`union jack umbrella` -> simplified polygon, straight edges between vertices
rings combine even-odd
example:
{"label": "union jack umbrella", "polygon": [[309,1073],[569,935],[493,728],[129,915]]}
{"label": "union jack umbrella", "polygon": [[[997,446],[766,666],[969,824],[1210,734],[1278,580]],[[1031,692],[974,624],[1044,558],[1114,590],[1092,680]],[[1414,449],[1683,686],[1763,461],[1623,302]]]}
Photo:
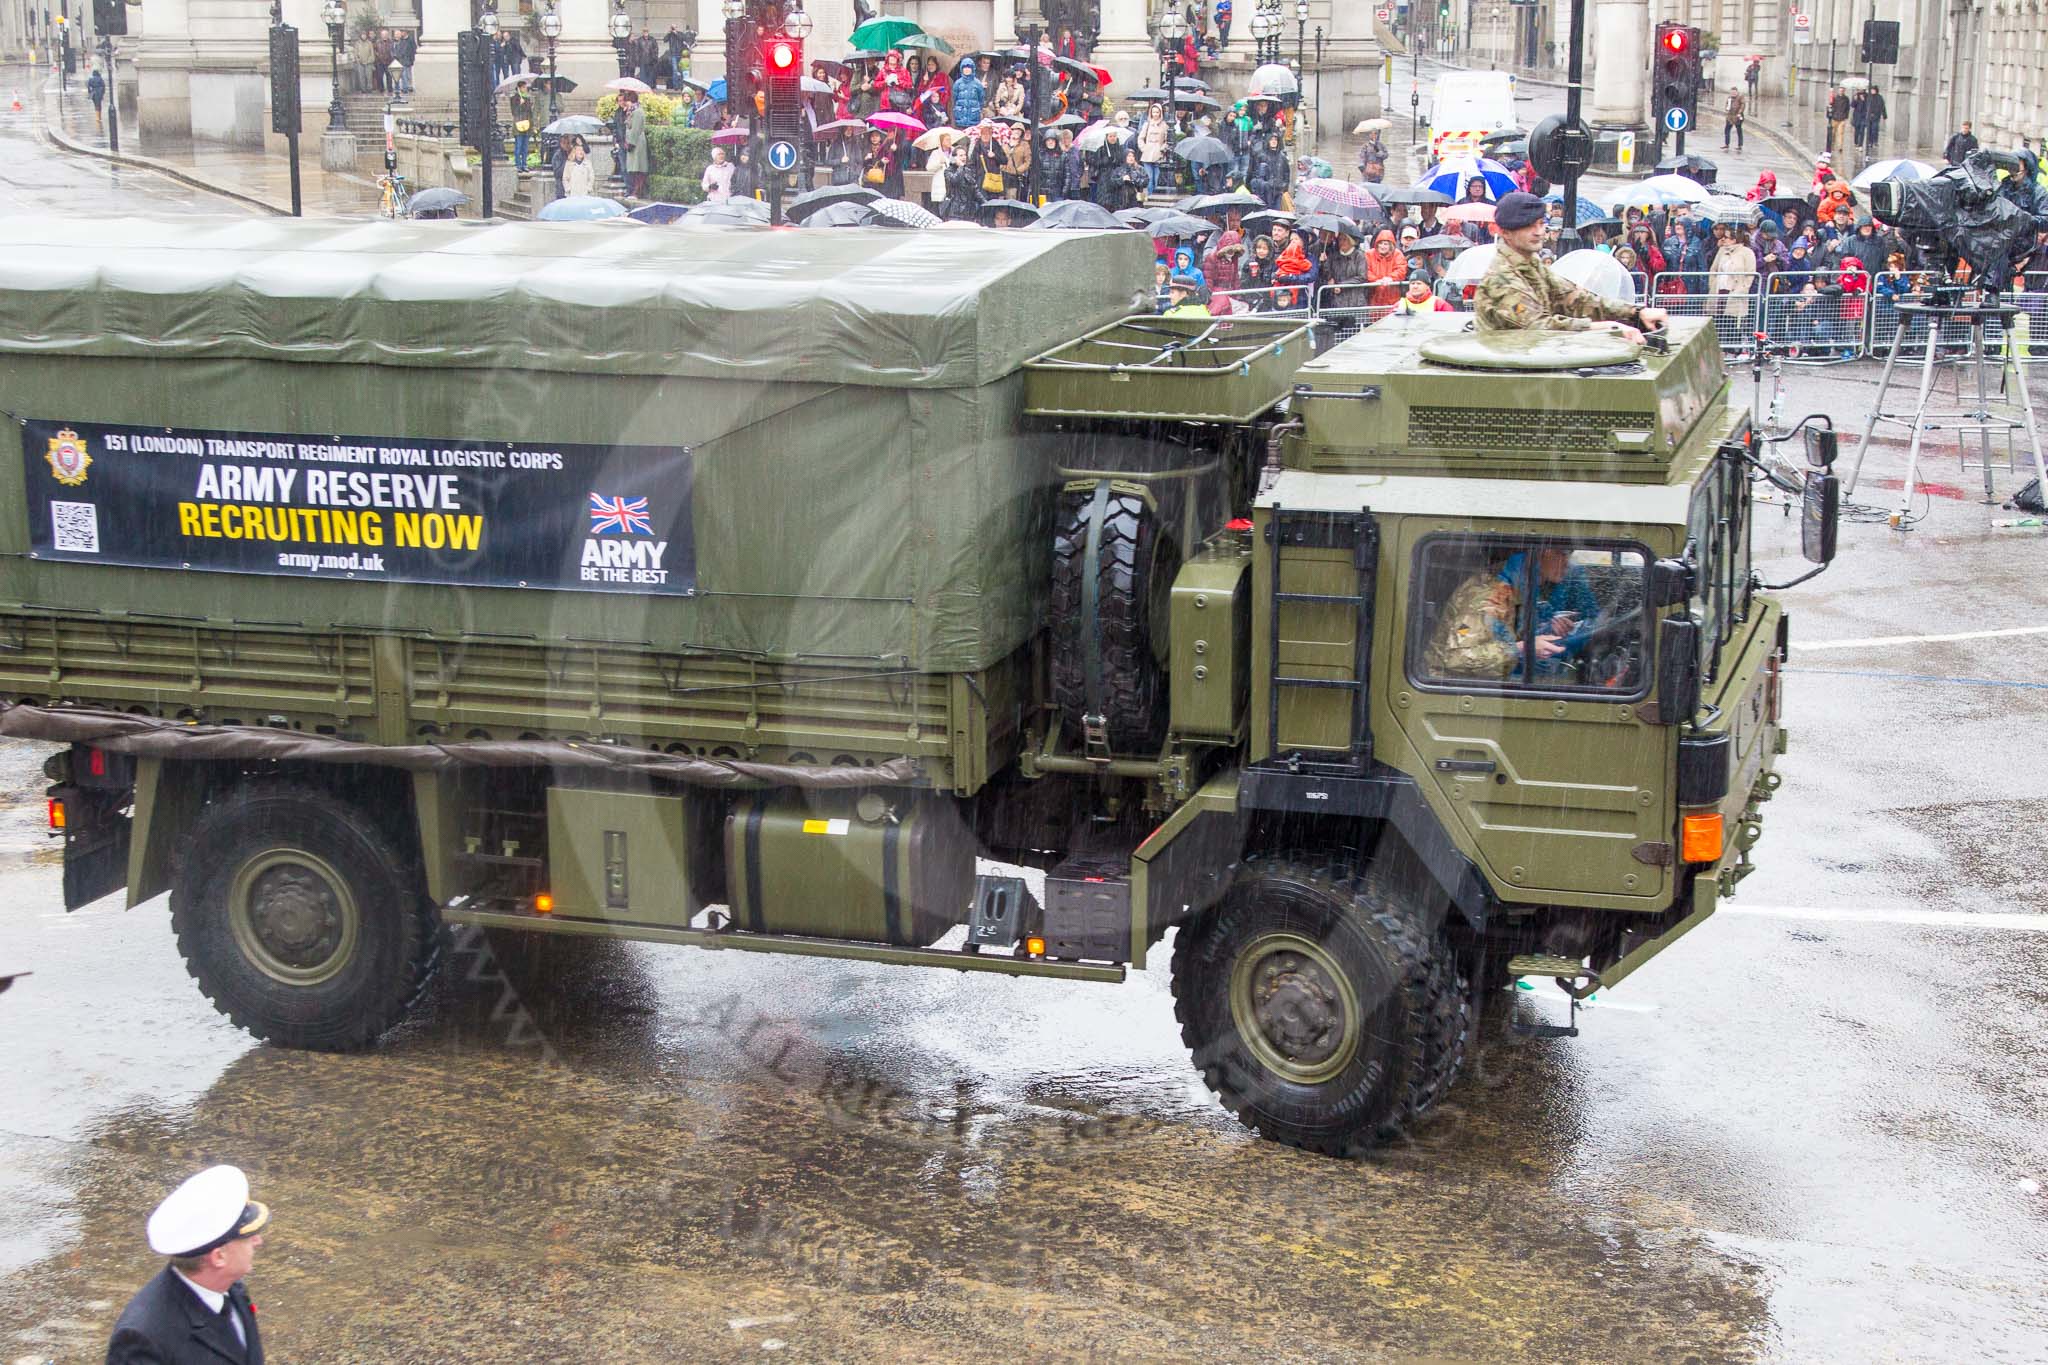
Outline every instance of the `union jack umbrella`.
{"label": "union jack umbrella", "polygon": [[590,533],[594,535],[615,531],[622,534],[652,534],[651,518],[648,513],[647,497],[627,498],[615,496],[608,498],[592,491],[589,497],[591,522]]}

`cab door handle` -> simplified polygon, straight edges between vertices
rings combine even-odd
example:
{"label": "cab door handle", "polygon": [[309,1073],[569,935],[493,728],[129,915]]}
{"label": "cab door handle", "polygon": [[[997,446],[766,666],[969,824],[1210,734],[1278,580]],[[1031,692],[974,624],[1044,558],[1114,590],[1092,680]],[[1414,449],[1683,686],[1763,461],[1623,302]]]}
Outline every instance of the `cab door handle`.
{"label": "cab door handle", "polygon": [[1434,761],[1434,767],[1440,772],[1456,774],[1482,774],[1493,773],[1498,765],[1492,759],[1455,759],[1441,758]]}

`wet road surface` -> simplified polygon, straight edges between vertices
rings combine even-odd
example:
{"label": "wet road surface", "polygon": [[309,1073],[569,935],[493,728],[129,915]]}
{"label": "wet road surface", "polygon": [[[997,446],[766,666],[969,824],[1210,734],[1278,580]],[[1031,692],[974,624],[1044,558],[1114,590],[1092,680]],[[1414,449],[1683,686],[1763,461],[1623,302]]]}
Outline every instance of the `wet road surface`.
{"label": "wet road surface", "polygon": [[[2048,774],[2038,757],[2048,691],[2040,532],[1992,531],[1949,447],[1928,460],[1939,486],[1917,531],[1850,524],[1836,568],[1792,594],[1791,746],[1752,877],[1726,911],[1584,1013],[1579,1040],[1521,1041],[1503,1031],[1506,1014],[1562,1019],[1562,999],[1545,989],[1494,1012],[1450,1102],[1406,1141],[1370,1161],[1335,1163],[1253,1140],[1207,1097],[1177,1040],[1163,963],[1121,987],[1009,980],[678,949],[604,946],[500,963],[479,938],[460,938],[426,1009],[372,1054],[338,1058],[258,1047],[213,1013],[182,970],[162,902],[63,914],[33,745],[0,748],[0,969],[33,971],[0,999],[10,1062],[0,1137],[0,1360],[97,1360],[120,1304],[159,1266],[141,1241],[147,1210],[191,1169],[222,1159],[243,1165],[277,1217],[250,1284],[277,1361],[1020,1358],[2038,1360],[2048,1354],[2047,896],[2036,876]],[[1861,369],[1801,372],[1791,411],[1862,412],[1876,379]],[[1792,523],[1764,515],[1759,568],[1771,579],[1798,571]],[[1903,452],[1881,447],[1861,497],[1889,503]],[[126,190],[87,180],[44,190],[56,207]]]}

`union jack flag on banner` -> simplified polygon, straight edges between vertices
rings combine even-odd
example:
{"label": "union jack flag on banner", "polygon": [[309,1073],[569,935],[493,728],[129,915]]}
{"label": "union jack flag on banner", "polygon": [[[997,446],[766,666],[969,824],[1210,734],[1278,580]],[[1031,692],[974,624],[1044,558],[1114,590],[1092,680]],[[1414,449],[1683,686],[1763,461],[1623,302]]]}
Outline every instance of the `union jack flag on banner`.
{"label": "union jack flag on banner", "polygon": [[589,510],[592,521],[589,534],[596,535],[612,532],[653,535],[647,497],[628,498],[615,496],[608,498],[592,491],[589,495]]}

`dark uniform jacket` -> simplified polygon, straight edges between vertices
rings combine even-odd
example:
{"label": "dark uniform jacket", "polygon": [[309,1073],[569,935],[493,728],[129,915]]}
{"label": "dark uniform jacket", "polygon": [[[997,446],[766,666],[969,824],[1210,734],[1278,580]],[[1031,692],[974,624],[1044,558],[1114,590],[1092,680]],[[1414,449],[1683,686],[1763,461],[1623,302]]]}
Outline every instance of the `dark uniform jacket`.
{"label": "dark uniform jacket", "polygon": [[118,1319],[107,1351],[107,1365],[262,1365],[265,1359],[257,1324],[244,1286],[238,1281],[227,1295],[238,1313],[247,1336],[246,1349],[237,1338],[233,1326],[223,1317],[212,1312],[168,1265],[133,1297]]}

